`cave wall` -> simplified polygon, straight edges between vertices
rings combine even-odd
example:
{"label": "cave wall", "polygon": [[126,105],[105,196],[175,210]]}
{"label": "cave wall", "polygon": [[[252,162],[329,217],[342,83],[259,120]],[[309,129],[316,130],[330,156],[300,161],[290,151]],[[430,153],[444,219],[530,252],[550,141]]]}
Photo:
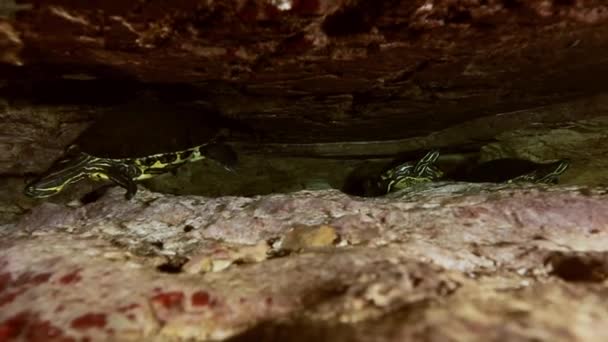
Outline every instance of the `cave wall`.
{"label": "cave wall", "polygon": [[[234,340],[309,339],[361,341],[440,340],[566,340],[605,341],[606,243],[607,237],[608,97],[604,81],[608,75],[608,6],[601,0],[333,0],[212,0],[79,2],[67,0],[0,2],[0,340],[107,339]],[[49,200],[32,200],[21,193],[26,180],[42,172],[74,141],[89,149],[138,147],[159,151],[213,137],[216,123],[240,156],[240,165],[232,174],[210,161],[192,163],[143,183],[135,199],[124,200],[124,191],[85,181]],[[377,169],[430,148],[442,149],[441,165],[513,157],[535,161],[568,158],[573,162],[558,186],[434,182],[379,198],[361,198],[339,191],[357,170]]]}
{"label": "cave wall", "polygon": [[[93,5],[58,0],[22,2],[0,28],[7,87],[12,88],[16,81],[78,78],[187,84],[191,86],[191,101],[207,101],[225,115],[245,121],[271,136],[271,140],[290,142],[393,139],[424,135],[475,118],[567,100],[604,91],[605,66],[608,12],[602,1],[512,1],[345,1],[181,1],[177,3],[104,1]],[[37,92],[61,92],[62,85],[51,86]],[[111,82],[98,92],[112,96]]]}
{"label": "cave wall", "polygon": [[[150,149],[170,149],[177,140],[198,141],[208,137],[207,127],[212,117],[220,116],[240,125],[228,139],[243,158],[239,175],[227,175],[206,164],[187,166],[179,173],[152,180],[146,185],[158,191],[209,195],[281,192],[311,187],[341,187],[351,171],[369,162],[382,164],[409,153],[431,148],[441,148],[444,156],[481,152],[482,160],[512,156],[539,161],[567,157],[574,161],[563,182],[575,184],[605,184],[603,177],[606,105],[605,91],[608,11],[603,1],[499,1],[224,1],[134,2],[106,1],[93,4],[55,0],[51,1],[3,1],[0,14],[0,147],[0,163],[5,201],[12,203],[17,195],[21,204],[8,210],[10,216],[32,205],[18,194],[28,176],[41,173],[73,142],[96,147],[117,140],[130,147],[142,143]],[[196,119],[185,124],[180,106]],[[84,185],[72,198],[92,188]],[[182,128],[167,129],[171,120]]]}

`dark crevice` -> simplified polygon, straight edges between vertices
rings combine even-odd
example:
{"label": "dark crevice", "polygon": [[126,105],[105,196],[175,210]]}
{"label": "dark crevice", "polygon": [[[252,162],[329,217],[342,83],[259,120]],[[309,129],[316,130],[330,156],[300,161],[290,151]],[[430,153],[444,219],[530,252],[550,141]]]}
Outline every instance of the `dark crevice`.
{"label": "dark crevice", "polygon": [[87,193],[80,198],[80,202],[85,205],[88,204],[93,203],[97,201],[104,196],[107,192],[112,186],[113,185],[106,185]]}
{"label": "dark crevice", "polygon": [[582,254],[567,254],[557,253],[548,258],[547,263],[551,265],[553,269],[550,274],[560,278],[568,282],[601,282],[605,280],[607,276],[607,272],[608,268],[606,264],[605,256],[603,254],[597,255],[593,253]]}
{"label": "dark crevice", "polygon": [[369,32],[374,25],[378,17],[382,15],[395,1],[383,1],[363,0],[358,2],[353,6],[344,8],[328,16],[324,21],[322,25],[323,31],[329,36],[343,36]]}
{"label": "dark crevice", "polygon": [[406,305],[379,318],[361,321],[356,324],[337,323],[311,319],[303,317],[295,317],[279,320],[263,322],[228,340],[230,342],[253,341],[327,341],[369,341],[374,340],[379,336],[394,336],[404,324],[413,324],[420,319],[431,303],[427,299]]}
{"label": "dark crevice", "polygon": [[164,247],[164,243],[161,241],[156,241],[149,243],[156,248],[160,250],[162,250]]}
{"label": "dark crevice", "polygon": [[174,274],[181,273],[183,270],[183,265],[187,263],[189,259],[185,257],[184,257],[176,256],[178,257],[173,257],[168,259],[165,263],[161,264],[156,267],[157,271],[164,273]]}

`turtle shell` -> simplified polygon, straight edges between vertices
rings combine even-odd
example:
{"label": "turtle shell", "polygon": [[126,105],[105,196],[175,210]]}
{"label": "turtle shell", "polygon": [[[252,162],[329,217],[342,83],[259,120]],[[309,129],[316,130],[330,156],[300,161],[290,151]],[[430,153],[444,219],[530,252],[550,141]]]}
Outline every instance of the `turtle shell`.
{"label": "turtle shell", "polygon": [[522,176],[530,174],[532,178],[529,180],[533,182],[535,177],[539,179],[555,170],[559,162],[545,163],[538,163],[528,160],[512,158],[503,158],[484,162],[475,166],[464,174],[461,179],[454,179],[459,181],[476,182],[488,182],[497,183],[506,182]]}
{"label": "turtle shell", "polygon": [[108,110],[103,117],[96,121],[78,137],[74,143],[83,152],[102,158],[137,158],[157,154],[184,150],[191,147],[215,141],[226,126],[225,120],[215,113],[190,106],[168,104],[153,100],[141,101],[142,100]]}

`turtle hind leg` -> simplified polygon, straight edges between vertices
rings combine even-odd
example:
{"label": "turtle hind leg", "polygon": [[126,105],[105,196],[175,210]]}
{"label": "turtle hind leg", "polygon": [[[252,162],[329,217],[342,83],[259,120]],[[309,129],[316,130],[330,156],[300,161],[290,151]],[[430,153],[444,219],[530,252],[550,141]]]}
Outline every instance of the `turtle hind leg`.
{"label": "turtle hind leg", "polygon": [[135,182],[129,175],[129,174],[125,172],[119,168],[113,168],[108,171],[107,175],[109,179],[118,185],[126,189],[125,199],[130,200],[137,192],[137,186]]}

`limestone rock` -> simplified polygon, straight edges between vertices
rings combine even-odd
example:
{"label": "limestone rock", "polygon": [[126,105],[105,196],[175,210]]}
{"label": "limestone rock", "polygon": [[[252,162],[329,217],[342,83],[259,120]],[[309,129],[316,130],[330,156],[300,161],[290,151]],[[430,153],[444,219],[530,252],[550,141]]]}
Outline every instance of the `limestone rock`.
{"label": "limestone rock", "polygon": [[[355,198],[333,191],[308,191],[252,197],[224,197],[170,196],[141,190],[133,200],[125,202],[120,189],[113,189],[97,201],[78,207],[47,203],[36,207],[19,222],[3,228],[0,256],[0,333],[3,338],[89,338],[93,340],[189,339],[266,338],[281,336],[351,340],[399,341],[405,338],[487,340],[507,339],[602,340],[606,338],[598,328],[607,324],[603,286],[607,271],[606,247],[608,242],[608,188],[542,187],[455,183],[436,183],[383,198]],[[204,255],[230,255],[220,250],[238,254],[244,262],[232,262],[214,272],[192,272],[189,268]],[[293,227],[298,227],[307,238],[295,239],[321,248],[292,248],[292,253],[268,253],[274,240],[295,241]],[[185,262],[171,269],[160,267],[158,258],[180,258]],[[331,244],[337,234],[344,243]]]}

